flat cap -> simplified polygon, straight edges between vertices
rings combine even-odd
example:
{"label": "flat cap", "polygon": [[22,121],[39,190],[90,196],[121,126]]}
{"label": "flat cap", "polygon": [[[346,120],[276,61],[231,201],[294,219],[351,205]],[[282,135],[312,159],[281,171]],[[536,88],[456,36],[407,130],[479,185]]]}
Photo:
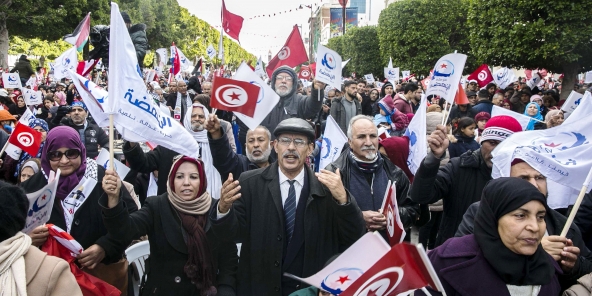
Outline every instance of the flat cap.
{"label": "flat cap", "polygon": [[278,124],[274,131],[274,135],[276,138],[280,135],[285,133],[289,133],[300,134],[307,136],[310,141],[314,141],[315,133],[313,129],[310,124],[306,121],[302,119],[298,118],[290,118],[282,121]]}
{"label": "flat cap", "polygon": [[467,91],[466,93],[467,97],[469,97],[476,96],[477,94],[476,92],[472,91]]}

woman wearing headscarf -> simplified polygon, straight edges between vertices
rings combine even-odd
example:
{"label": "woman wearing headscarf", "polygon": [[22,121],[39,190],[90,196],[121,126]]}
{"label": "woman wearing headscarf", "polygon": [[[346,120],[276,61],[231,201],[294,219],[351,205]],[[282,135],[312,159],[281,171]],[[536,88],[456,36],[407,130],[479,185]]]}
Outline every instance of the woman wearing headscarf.
{"label": "woman wearing headscarf", "polygon": [[28,154],[27,152],[23,151],[18,159],[12,159],[8,154],[5,158],[4,165],[2,168],[2,174],[5,180],[12,183],[21,183],[19,176],[21,172],[24,163],[28,160],[32,158],[40,158],[44,146],[47,133],[49,129],[47,124],[44,120],[36,118],[29,121],[29,126],[41,134],[41,145],[39,149],[37,154],[33,155]]}
{"label": "woman wearing headscarf", "polygon": [[[86,271],[90,272],[99,265],[108,264],[120,261],[127,245],[119,243],[109,236],[102,220],[101,208],[98,203],[99,197],[105,193],[99,183],[103,180],[105,169],[97,164],[94,160],[86,157],[86,150],[77,131],[70,127],[64,126],[57,126],[49,132],[41,155],[41,170],[20,186],[28,193],[36,192],[48,184],[48,178],[52,172],[60,170],[60,174],[51,215],[48,222],[57,226],[66,231],[78,241],[84,250],[77,258],[78,263]],[[33,245],[40,246],[44,244],[48,236],[48,229],[44,226],[39,226],[30,233]],[[136,205],[126,189],[119,193],[130,211],[137,211]],[[119,283],[109,283],[121,288]]]}
{"label": "woman wearing headscarf", "polygon": [[31,238],[21,231],[25,226],[29,204],[27,197],[21,189],[13,185],[0,181],[0,295],[15,296],[27,295],[32,296],[77,296],[82,294],[74,276],[71,272],[68,262],[53,256],[49,256],[31,244]]}
{"label": "woman wearing headscarf", "polygon": [[534,130],[535,128],[535,124],[538,122],[543,122],[543,117],[540,111],[540,107],[537,102],[532,102],[528,104],[527,104],[525,108],[524,115],[525,115],[531,118],[525,131],[528,130]]}
{"label": "woman wearing headscarf", "polygon": [[21,95],[17,97],[17,99],[16,104],[10,106],[9,111],[16,119],[18,119],[26,112],[27,108],[24,99],[22,95]]}
{"label": "woman wearing headscarf", "polygon": [[148,235],[150,246],[150,257],[146,262],[147,278],[142,289],[146,294],[169,295],[173,290],[175,295],[235,295],[235,276],[238,266],[237,246],[232,242],[220,242],[211,231],[208,214],[211,210],[216,211],[214,201],[206,190],[208,181],[205,172],[204,162],[189,157],[178,155],[174,161],[167,180],[167,192],[157,196],[148,197],[143,208],[129,215],[125,204],[121,202],[120,196],[121,180],[109,169],[102,185],[108,197],[101,197],[100,202],[103,206],[104,221],[110,233],[127,245],[135,236]]}
{"label": "woman wearing headscarf", "polygon": [[562,110],[558,109],[553,109],[548,112],[545,117],[545,122],[547,126],[547,128],[551,128],[562,124],[564,120],[564,114]]}
{"label": "woman wearing headscarf", "polygon": [[[519,178],[499,178],[489,182],[484,188],[479,209],[475,217],[474,234],[451,238],[428,254],[433,266],[445,289],[447,295],[487,295],[534,296],[559,295],[561,288],[558,277],[562,272],[557,263],[541,246],[541,240],[546,231],[545,215],[550,211],[547,205],[545,196],[534,186],[527,181]],[[432,295],[438,295],[435,291]]]}
{"label": "woman wearing headscarf", "polygon": [[21,167],[19,174],[17,178],[17,181],[19,184],[24,182],[40,171],[41,166],[40,159],[38,158],[32,158],[26,161],[25,161]]}

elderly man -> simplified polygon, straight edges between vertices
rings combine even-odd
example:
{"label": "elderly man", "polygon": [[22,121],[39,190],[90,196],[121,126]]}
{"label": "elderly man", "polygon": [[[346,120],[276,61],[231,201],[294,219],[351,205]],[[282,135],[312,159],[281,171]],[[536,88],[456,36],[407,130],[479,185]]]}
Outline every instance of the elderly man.
{"label": "elderly man", "polygon": [[415,175],[410,194],[412,200],[420,204],[431,204],[443,199],[443,214],[440,229],[436,239],[436,246],[438,246],[454,235],[458,226],[462,220],[462,216],[469,206],[480,199],[484,186],[491,179],[492,161],[491,153],[495,147],[513,133],[522,131],[522,127],[514,118],[507,116],[497,116],[488,121],[481,137],[481,148],[475,151],[469,151],[456,158],[452,158],[448,164],[440,168],[440,160],[445,156],[449,143],[445,127],[439,125],[437,129],[429,136],[428,143],[431,150],[421,163]]}
{"label": "elderly man", "polygon": [[[544,250],[552,256],[561,267],[564,272],[563,279],[568,281],[571,286],[578,278],[592,272],[592,254],[583,241],[582,235],[575,223],[571,225],[566,237],[559,236],[568,218],[552,209],[545,217],[547,233],[543,238],[541,243]],[[515,159],[512,163],[510,173],[510,177],[520,178],[529,182],[546,196],[548,196],[547,183],[546,177],[527,163],[520,159]],[[458,237],[473,233],[474,219],[475,215],[478,210],[480,202],[479,201],[472,204],[466,211],[455,235]]]}
{"label": "elderly man", "polygon": [[215,205],[217,210],[210,212],[211,227],[215,235],[221,239],[242,242],[238,275],[237,295],[287,295],[301,288],[302,283],[283,276],[285,272],[301,277],[307,277],[321,270],[325,262],[335,254],[342,252],[362,236],[365,230],[364,220],[353,196],[343,187],[338,169],[335,173],[324,170],[315,175],[305,163],[307,156],[313,151],[315,133],[311,126],[303,119],[291,118],[280,122],[274,131],[275,138],[274,147],[278,154],[278,160],[265,168],[242,173],[238,182],[230,178],[224,183],[221,200]]}
{"label": "elderly man", "polygon": [[191,106],[194,95],[189,94],[187,91],[187,84],[182,80],[176,82],[175,88],[177,93],[170,93],[167,97],[167,105],[172,112],[171,113],[174,119],[183,124],[185,113],[186,115],[188,106]]}
{"label": "elderly man", "polygon": [[234,178],[239,178],[242,173],[250,170],[267,167],[269,164],[269,157],[272,149],[270,140],[271,135],[268,129],[263,126],[258,126],[256,129],[247,131],[246,142],[246,156],[234,152],[231,147],[225,130],[221,126],[220,121],[216,115],[211,114],[206,124],[206,128],[214,165],[220,174],[223,180],[227,179],[230,172]]}
{"label": "elderly man", "polygon": [[273,73],[271,79],[271,87],[280,97],[280,101],[272,110],[264,120],[260,123],[269,130],[274,129],[282,120],[294,117],[304,119],[315,118],[321,109],[323,101],[325,84],[315,80],[313,84],[313,88],[310,96],[305,96],[297,93],[297,84],[298,78],[296,73],[291,67],[283,66],[276,69]]}
{"label": "elderly man", "polygon": [[[58,110],[56,117],[55,116],[49,129],[59,125],[65,125],[74,128],[80,135],[81,140],[84,144],[86,149],[86,154],[88,158],[96,158],[99,153],[99,147],[108,149],[109,138],[103,129],[88,120],[88,110],[85,104],[79,101],[75,101],[69,109],[66,106],[61,106]],[[69,117],[63,117],[69,110]]]}
{"label": "elderly man", "polygon": [[328,165],[326,169],[332,171],[339,170],[344,186],[354,197],[363,214],[368,231],[379,230],[383,232],[386,226],[386,218],[380,211],[389,180],[396,185],[396,193],[399,210],[399,215],[405,228],[410,227],[419,215],[419,206],[408,198],[409,180],[402,170],[378,152],[378,131],[371,117],[363,115],[357,115],[350,120],[347,132],[349,147],[332,163]]}

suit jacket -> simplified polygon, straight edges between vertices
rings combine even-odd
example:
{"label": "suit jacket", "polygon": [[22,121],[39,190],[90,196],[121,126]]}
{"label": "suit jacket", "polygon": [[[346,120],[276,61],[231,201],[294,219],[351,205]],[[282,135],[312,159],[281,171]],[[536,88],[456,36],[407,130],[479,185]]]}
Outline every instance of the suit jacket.
{"label": "suit jacket", "polygon": [[81,290],[73,274],[71,273],[69,264],[64,260],[57,257],[49,256],[32,245],[24,256],[27,288],[27,295],[32,296],[82,296]]}
{"label": "suit jacket", "polygon": [[[307,277],[319,271],[330,257],[345,250],[365,233],[365,222],[354,198],[348,192],[348,204],[339,205],[326,187],[320,183],[309,168],[305,166],[309,192],[305,198],[301,193],[300,201],[304,201],[302,233],[302,245],[295,251],[291,244],[286,249],[285,240],[285,221],[279,181],[278,165],[276,161],[265,168],[244,172],[239,179],[241,196],[233,205],[228,213],[222,219],[217,219],[217,211],[210,211],[212,229],[217,237],[242,243],[239,265],[237,295],[286,295],[307,285],[299,284],[294,286],[282,285],[283,272],[290,269],[295,264],[302,264],[300,277]],[[300,251],[303,260],[299,263],[297,258]],[[294,241],[297,232],[295,227]]]}

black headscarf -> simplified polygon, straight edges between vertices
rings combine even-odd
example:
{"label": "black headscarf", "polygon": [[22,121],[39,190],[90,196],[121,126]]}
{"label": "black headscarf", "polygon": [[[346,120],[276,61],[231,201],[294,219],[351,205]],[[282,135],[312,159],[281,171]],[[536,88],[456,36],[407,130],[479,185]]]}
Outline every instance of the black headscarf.
{"label": "black headscarf", "polygon": [[393,92],[392,96],[395,97],[393,96],[397,93],[396,92],[395,88],[391,82],[385,82],[383,86],[381,87],[380,96],[377,100],[377,101],[385,97],[386,95],[385,89],[389,86],[393,87]]}
{"label": "black headscarf", "polygon": [[484,189],[479,208],[474,221],[474,236],[488,262],[507,285],[542,285],[550,283],[555,272],[551,257],[545,252],[540,244],[533,255],[527,256],[514,253],[503,244],[498,231],[498,222],[501,217],[508,213],[533,200],[541,201],[549,215],[550,211],[547,205],[545,196],[533,185],[523,179],[506,177],[495,179],[487,183]]}

